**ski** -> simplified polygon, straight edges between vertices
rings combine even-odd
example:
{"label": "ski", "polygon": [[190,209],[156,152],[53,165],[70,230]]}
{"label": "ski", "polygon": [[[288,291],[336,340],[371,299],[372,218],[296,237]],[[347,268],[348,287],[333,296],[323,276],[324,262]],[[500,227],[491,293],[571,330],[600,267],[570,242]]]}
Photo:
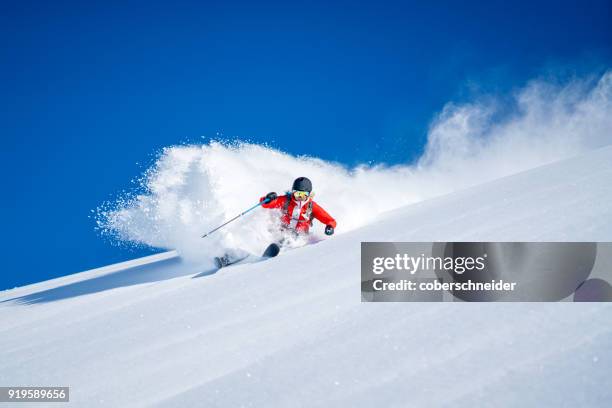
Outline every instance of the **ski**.
{"label": "ski", "polygon": [[226,254],[227,255],[225,255],[221,257],[215,257],[214,259],[215,265],[218,269],[239,263],[249,257],[251,255],[247,255],[243,257],[232,259]]}

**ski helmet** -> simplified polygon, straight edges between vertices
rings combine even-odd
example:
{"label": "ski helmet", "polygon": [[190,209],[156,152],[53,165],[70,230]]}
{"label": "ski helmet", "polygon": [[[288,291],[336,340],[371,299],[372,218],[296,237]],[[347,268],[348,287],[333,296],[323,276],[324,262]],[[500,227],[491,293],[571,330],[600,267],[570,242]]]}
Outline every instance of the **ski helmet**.
{"label": "ski helmet", "polygon": [[310,180],[308,178],[304,177],[298,177],[293,183],[292,190],[303,191],[312,192],[312,184]]}

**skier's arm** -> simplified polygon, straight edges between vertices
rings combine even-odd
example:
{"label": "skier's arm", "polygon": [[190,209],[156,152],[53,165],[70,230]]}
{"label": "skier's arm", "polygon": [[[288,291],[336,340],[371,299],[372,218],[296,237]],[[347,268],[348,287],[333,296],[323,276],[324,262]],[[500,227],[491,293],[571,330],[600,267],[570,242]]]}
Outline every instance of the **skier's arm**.
{"label": "skier's arm", "polygon": [[335,219],[331,216],[320,206],[317,203],[313,202],[312,214],[316,219],[322,223],[327,226],[330,226],[335,229],[336,227],[336,223]]}
{"label": "skier's arm", "polygon": [[[274,193],[268,193],[267,195],[260,198],[260,202],[262,202],[262,207],[267,208],[278,208],[282,206],[283,205],[283,201],[285,198],[285,196],[281,196],[279,197]],[[269,199],[269,201],[265,202],[266,199]]]}

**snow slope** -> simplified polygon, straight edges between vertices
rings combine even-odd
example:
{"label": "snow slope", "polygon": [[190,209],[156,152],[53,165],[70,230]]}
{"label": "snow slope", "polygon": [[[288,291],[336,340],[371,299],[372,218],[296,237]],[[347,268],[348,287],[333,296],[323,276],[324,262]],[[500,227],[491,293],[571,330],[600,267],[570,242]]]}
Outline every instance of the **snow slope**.
{"label": "snow slope", "polygon": [[381,215],[368,225],[265,262],[236,266],[212,275],[206,263],[189,262],[172,252],[2,292],[0,296],[0,385],[48,385],[71,386],[71,406],[95,407],[276,406],[365,406],[499,406],[610,406],[612,399],[612,306],[605,304],[570,304],[360,303],[359,241],[496,240],[612,240],[612,146],[593,152],[404,207]]}

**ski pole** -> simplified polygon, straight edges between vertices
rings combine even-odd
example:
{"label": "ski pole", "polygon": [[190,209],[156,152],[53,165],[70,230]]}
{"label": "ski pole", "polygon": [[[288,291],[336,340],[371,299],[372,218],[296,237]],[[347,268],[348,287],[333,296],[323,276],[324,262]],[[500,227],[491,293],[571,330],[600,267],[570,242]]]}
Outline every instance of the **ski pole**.
{"label": "ski pole", "polygon": [[201,238],[204,238],[228,224],[234,221],[240,217],[253,210],[263,204],[269,202],[269,199],[266,199],[244,211],[236,216],[210,231],[202,236]]}

